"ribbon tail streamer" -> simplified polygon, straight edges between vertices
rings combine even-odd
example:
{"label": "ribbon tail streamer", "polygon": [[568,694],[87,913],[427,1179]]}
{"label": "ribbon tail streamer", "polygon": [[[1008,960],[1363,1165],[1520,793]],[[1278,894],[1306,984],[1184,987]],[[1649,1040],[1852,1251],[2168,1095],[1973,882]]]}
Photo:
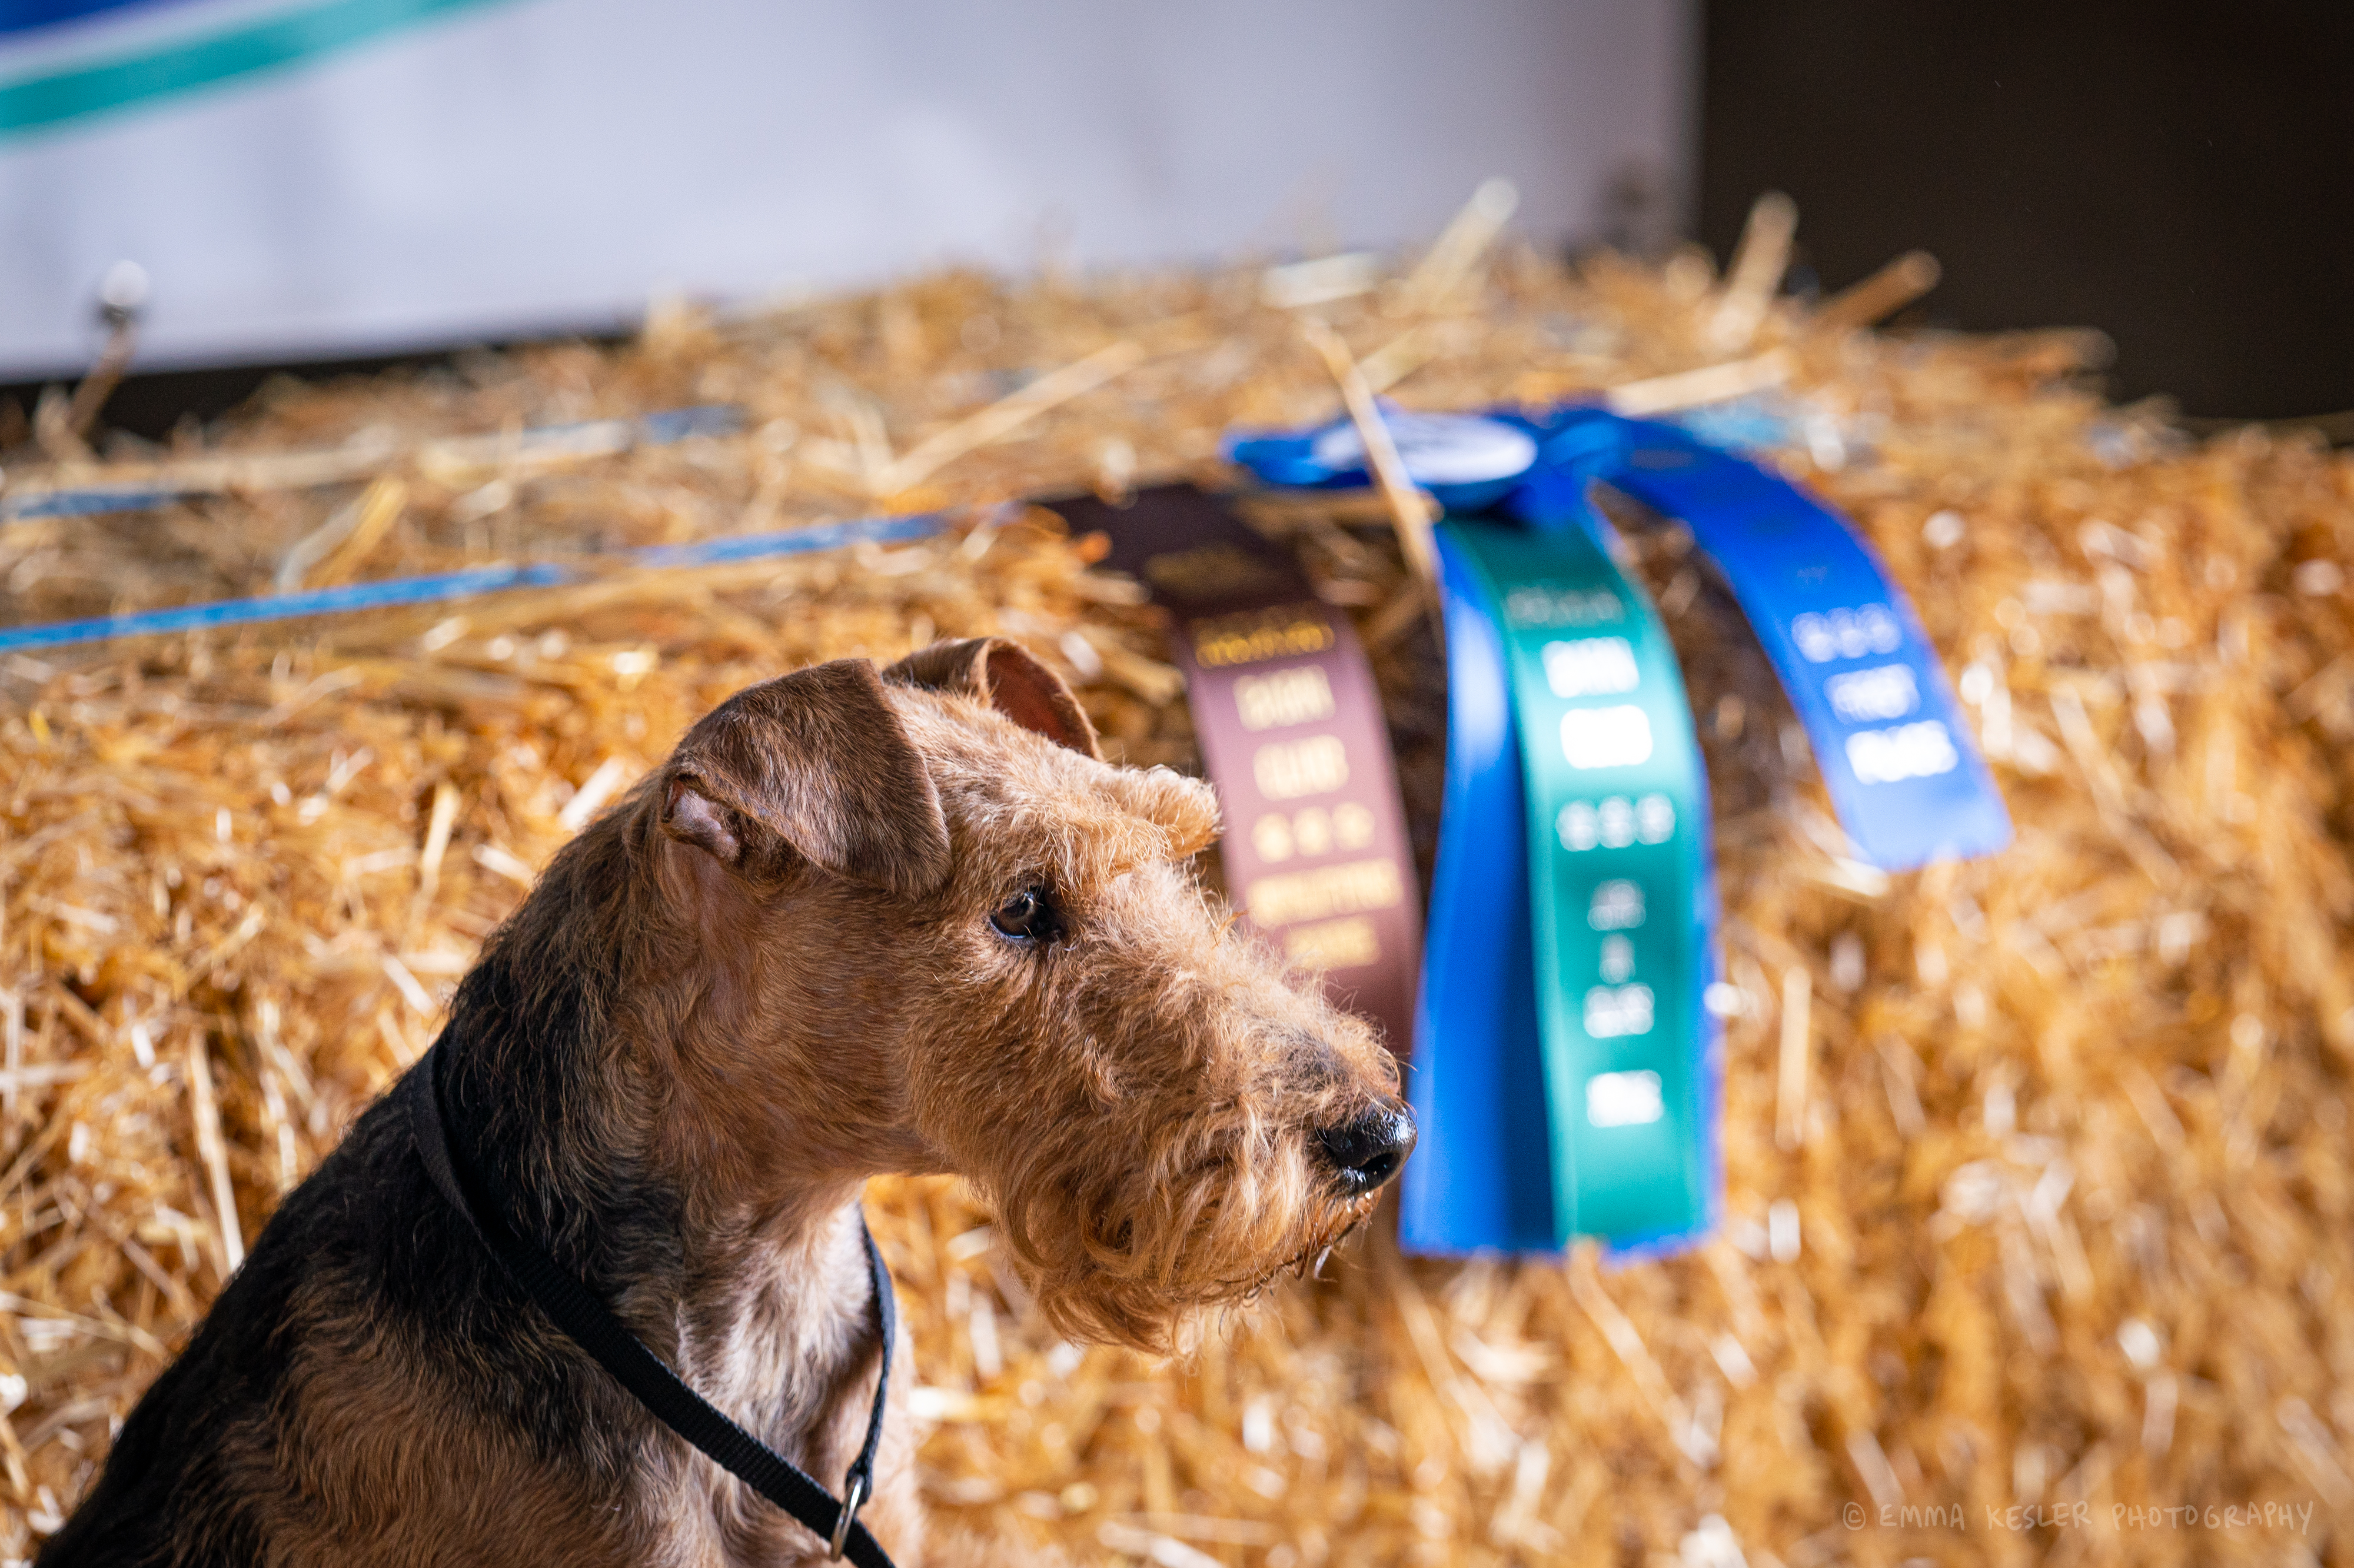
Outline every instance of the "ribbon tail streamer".
{"label": "ribbon tail streamer", "polygon": [[1603,428],[1616,440],[1589,440],[1565,469],[1571,477],[1598,479],[1663,514],[1681,520],[1723,574],[1772,662],[1806,731],[1837,817],[1861,858],[1889,872],[1997,853],[2012,841],[2009,814],[1958,709],[1938,657],[1906,596],[1852,526],[1780,475],[1707,444],[1675,426],[1586,414],[1573,416],[1570,429]]}
{"label": "ribbon tail streamer", "polygon": [[[1706,784],[1679,673],[1655,612],[1588,533],[1600,526],[1567,492],[1526,527],[1462,519],[1443,527],[1450,641],[1450,781],[1417,1045],[1416,1108],[1427,1110],[1422,1165],[1405,1192],[1406,1245],[1447,1251],[1558,1245],[1591,1234],[1618,1252],[1670,1248],[1707,1229],[1714,1211],[1715,1029],[1701,1001],[1712,971],[1713,886],[1708,872]],[[1549,1227],[1537,1196],[1550,1186]]]}
{"label": "ribbon tail streamer", "polygon": [[1448,667],[1447,781],[1408,1086],[1421,1142],[1401,1175],[1401,1242],[1413,1254],[1460,1255],[1480,1250],[1550,1251],[1557,1243],[1529,897],[1525,797],[1509,678],[1495,607],[1460,545],[1443,530],[1438,536]]}

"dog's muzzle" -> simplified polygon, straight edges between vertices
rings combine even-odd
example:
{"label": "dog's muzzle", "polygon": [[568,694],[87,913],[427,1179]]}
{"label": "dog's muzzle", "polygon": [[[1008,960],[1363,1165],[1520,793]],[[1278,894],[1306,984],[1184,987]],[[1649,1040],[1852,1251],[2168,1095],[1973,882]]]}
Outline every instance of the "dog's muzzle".
{"label": "dog's muzzle", "polygon": [[1373,1192],[1394,1177],[1414,1148],[1417,1134],[1413,1115],[1404,1105],[1375,1107],[1345,1124],[1323,1129],[1314,1137],[1318,1149],[1331,1168],[1342,1191],[1352,1198]]}

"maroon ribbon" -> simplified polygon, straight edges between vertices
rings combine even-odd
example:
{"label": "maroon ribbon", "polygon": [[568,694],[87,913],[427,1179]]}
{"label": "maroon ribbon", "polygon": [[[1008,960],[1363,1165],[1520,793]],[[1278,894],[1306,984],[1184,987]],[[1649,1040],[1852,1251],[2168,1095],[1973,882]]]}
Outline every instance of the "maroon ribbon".
{"label": "maroon ribbon", "polygon": [[1047,503],[1077,532],[1108,535],[1107,567],[1134,575],[1175,615],[1172,657],[1187,676],[1189,701],[1210,779],[1221,797],[1226,829],[1221,850],[1231,902],[1292,959],[1322,971],[1331,999],[1382,1024],[1394,1051],[1409,1044],[1419,958],[1418,886],[1380,698],[1365,654],[1346,615],[1317,600],[1293,558],[1244,524],[1216,498],[1188,484],[1142,490],[1123,505],[1088,497]]}

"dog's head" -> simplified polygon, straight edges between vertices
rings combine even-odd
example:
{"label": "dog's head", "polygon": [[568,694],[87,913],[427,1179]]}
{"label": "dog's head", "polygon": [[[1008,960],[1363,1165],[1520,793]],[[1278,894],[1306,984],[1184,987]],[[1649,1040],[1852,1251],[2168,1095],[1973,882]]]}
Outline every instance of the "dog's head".
{"label": "dog's head", "polygon": [[1063,681],[1011,641],[938,643],[879,673],[864,660],[821,665],[738,694],[690,732],[648,799],[673,845],[673,895],[737,960],[746,1038],[729,1058],[748,1116],[763,1094],[828,1097],[824,1123],[858,1128],[885,1164],[961,1173],[995,1206],[1016,1263],[1050,1319],[1067,1332],[1157,1347],[1193,1312],[1249,1297],[1288,1266],[1310,1264],[1368,1213],[1415,1137],[1392,1058],[1363,1022],[1328,1005],[1310,979],[1290,975],[1196,885],[1188,859],[1217,836],[1217,809],[1209,787],[1165,769],[1132,770],[1105,764],[1086,715]]}

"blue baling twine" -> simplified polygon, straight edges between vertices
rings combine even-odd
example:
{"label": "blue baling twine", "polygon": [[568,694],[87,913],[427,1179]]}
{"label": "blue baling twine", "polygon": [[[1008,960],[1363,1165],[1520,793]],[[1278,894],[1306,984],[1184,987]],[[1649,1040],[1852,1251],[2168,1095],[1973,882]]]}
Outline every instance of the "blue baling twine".
{"label": "blue baling twine", "polygon": [[0,523],[154,510],[181,499],[189,493],[174,489],[80,489],[53,492],[0,503]]}
{"label": "blue baling twine", "polygon": [[[525,457],[546,453],[579,456],[610,455],[632,448],[670,445],[695,436],[719,436],[736,433],[744,424],[744,410],[733,405],[695,405],[656,412],[632,419],[603,420],[531,428],[517,433],[510,456]],[[154,483],[100,485],[0,498],[0,523],[150,511],[186,499],[218,493],[218,486]],[[628,445],[598,451],[567,453],[567,444],[586,433],[618,426],[629,429]],[[453,438],[461,445],[500,439],[495,437]]]}
{"label": "blue baling twine", "polygon": [[[288,594],[217,601],[129,614],[0,629],[0,653],[451,600],[515,588],[561,586],[598,575],[567,566],[542,563],[480,567],[458,572],[378,580]],[[913,541],[938,534],[943,523],[938,514],[854,520],[795,529],[638,549],[612,558],[641,568],[674,569],[815,552],[864,542],[884,544]]]}

